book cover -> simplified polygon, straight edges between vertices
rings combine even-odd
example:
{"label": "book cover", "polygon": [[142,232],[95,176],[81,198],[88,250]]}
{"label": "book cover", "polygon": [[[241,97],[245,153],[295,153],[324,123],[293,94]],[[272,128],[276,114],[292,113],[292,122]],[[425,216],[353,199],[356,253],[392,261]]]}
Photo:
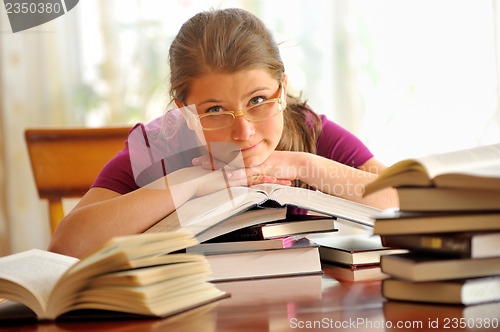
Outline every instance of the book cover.
{"label": "book cover", "polygon": [[205,254],[228,253],[237,252],[254,251],[263,250],[280,249],[292,247],[304,242],[308,245],[311,243],[301,235],[287,237],[259,240],[240,241],[218,242],[206,242],[187,248],[186,252],[190,253]]}
{"label": "book cover", "polygon": [[317,246],[307,241],[288,248],[239,252],[207,254],[206,257],[212,272],[209,277],[212,282],[217,282],[231,280],[238,280],[262,278],[312,274],[320,274],[322,273],[318,250]]}
{"label": "book cover", "polygon": [[407,212],[392,209],[384,211],[377,216],[374,225],[373,233],[379,235],[425,234],[434,233],[463,232],[470,231],[500,231],[500,211],[492,211],[446,212]]}
{"label": "book cover", "polygon": [[500,257],[482,258],[473,259],[453,258],[443,256],[418,254],[414,253],[408,253],[406,254],[399,254],[385,255],[381,257],[381,266],[382,272],[386,273],[393,277],[415,282],[472,278],[496,275],[500,275]]}
{"label": "book cover", "polygon": [[324,273],[329,276],[340,281],[349,282],[354,282],[371,281],[382,280],[388,278],[389,276],[381,271],[380,265],[353,266],[338,265],[331,263],[322,263]]}
{"label": "book cover", "polygon": [[[469,327],[470,329],[490,331],[498,327],[498,320],[500,309],[500,302],[487,303],[468,306],[458,305],[450,305],[439,303],[425,303],[405,301],[385,301],[383,304],[383,310],[385,319],[392,322],[401,321],[411,322],[412,330],[416,331],[451,330],[459,328]],[[484,329],[482,322],[490,325]],[[464,326],[463,322],[471,324]]]}
{"label": "book cover", "polygon": [[329,232],[335,232],[336,230],[334,226],[335,218],[312,215],[297,215],[293,216],[287,216],[286,219],[278,220],[274,222],[264,223],[239,229],[212,239],[207,242],[252,241],[284,237],[301,234],[305,234]]}
{"label": "book cover", "polygon": [[358,266],[365,265],[379,265],[381,255],[395,253],[400,253],[407,252],[407,250],[389,248],[382,245],[381,242],[380,237],[376,236],[359,235],[345,236],[330,236],[327,235],[319,237],[314,237],[313,241],[319,245],[320,256],[322,260],[338,264]]}
{"label": "book cover", "polygon": [[387,279],[382,282],[382,295],[388,299],[421,302],[456,304],[470,305],[498,301],[500,300],[500,277],[489,277],[468,279],[422,282],[413,282],[397,279]]}
{"label": "book cover", "polygon": [[470,211],[488,211],[500,210],[500,188],[495,190],[491,189],[448,188],[432,187],[398,187],[396,188],[399,199],[399,207],[401,211]]}
{"label": "book cover", "polygon": [[[271,301],[277,303],[283,301],[288,301],[292,302],[301,301],[316,301],[321,300],[322,292],[322,280],[323,276],[320,274],[306,274],[301,275],[267,278],[261,278],[250,280],[218,282],[217,287],[221,290],[231,295],[231,297],[217,304],[220,306],[236,306],[241,304],[256,303],[260,303],[263,301]],[[272,293],[272,297],[268,296]]]}
{"label": "book cover", "polygon": [[408,249],[414,252],[430,253],[442,255],[447,255],[455,257],[472,258],[479,258],[500,256],[500,232],[459,232],[457,233],[414,234],[404,235],[385,235],[381,236],[382,244],[385,246]]}

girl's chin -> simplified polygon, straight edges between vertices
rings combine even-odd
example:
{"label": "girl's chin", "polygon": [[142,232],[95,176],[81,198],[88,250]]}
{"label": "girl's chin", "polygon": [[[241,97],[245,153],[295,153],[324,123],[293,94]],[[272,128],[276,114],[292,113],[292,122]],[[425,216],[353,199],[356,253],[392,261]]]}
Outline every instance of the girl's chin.
{"label": "girl's chin", "polygon": [[243,158],[244,163],[245,167],[255,167],[263,163],[267,158],[265,158],[261,156],[250,156],[252,157]]}

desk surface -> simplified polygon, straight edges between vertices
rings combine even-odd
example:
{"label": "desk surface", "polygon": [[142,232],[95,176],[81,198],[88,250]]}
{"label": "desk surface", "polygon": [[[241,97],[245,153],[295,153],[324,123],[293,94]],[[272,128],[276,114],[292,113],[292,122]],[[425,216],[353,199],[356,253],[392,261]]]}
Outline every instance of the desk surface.
{"label": "desk surface", "polygon": [[357,331],[387,331],[401,325],[407,331],[428,331],[451,330],[461,324],[470,327],[463,330],[495,331],[499,328],[480,329],[480,325],[485,326],[488,322],[500,324],[500,303],[496,303],[469,307],[432,305],[387,301],[381,296],[380,281],[360,282],[338,282],[333,271],[325,268],[325,274],[294,277],[265,279],[219,283],[218,287],[233,294],[229,298],[184,314],[161,320],[157,319],[95,322],[67,322],[28,324],[9,327],[0,327],[0,331],[67,331],[71,330],[92,331],[210,331],[287,331],[302,328],[310,331],[331,329]]}

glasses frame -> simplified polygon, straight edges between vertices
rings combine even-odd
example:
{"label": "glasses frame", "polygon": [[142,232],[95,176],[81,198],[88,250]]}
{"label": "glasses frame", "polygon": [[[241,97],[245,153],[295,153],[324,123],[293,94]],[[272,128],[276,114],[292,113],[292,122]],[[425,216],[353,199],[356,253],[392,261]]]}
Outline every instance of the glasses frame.
{"label": "glasses frame", "polygon": [[[285,100],[283,85],[280,81],[279,92],[279,97],[266,100],[256,104],[247,107],[241,110],[235,111],[224,111],[216,114],[219,115],[231,115],[233,119],[230,124],[214,128],[206,128],[202,126],[200,121],[199,124],[203,130],[211,131],[225,128],[229,127],[233,125],[235,120],[239,116],[243,116],[247,121],[252,122],[258,122],[267,120],[272,118],[282,112],[284,109],[283,101]],[[273,103],[278,102],[279,111],[269,117],[263,119],[257,120],[251,120],[247,118],[246,113],[248,110],[261,105],[269,103]],[[214,116],[210,114],[202,114],[197,116],[201,119],[208,116]]]}

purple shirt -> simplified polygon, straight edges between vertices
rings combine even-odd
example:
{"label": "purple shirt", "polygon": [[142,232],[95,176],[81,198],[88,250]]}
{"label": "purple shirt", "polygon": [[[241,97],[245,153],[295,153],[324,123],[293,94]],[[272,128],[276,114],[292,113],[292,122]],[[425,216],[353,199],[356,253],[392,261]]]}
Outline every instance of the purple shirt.
{"label": "purple shirt", "polygon": [[[179,130],[167,140],[163,139],[155,139],[169,132],[168,126],[165,122],[166,117],[160,117],[146,124],[138,124],[132,129],[128,139],[125,143],[125,148],[117,153],[117,155],[106,164],[99,174],[92,187],[99,187],[109,189],[124,195],[139,188],[138,184],[142,185],[178,169],[192,166],[192,159],[201,155],[201,150],[195,148],[198,144],[192,131],[187,128],[186,124],[182,121]],[[328,119],[324,115],[320,115],[322,123],[322,131],[317,140],[317,154],[343,164],[358,168],[374,156],[361,141],[348,131]],[[143,132],[147,133],[141,142],[143,148],[142,157],[136,158],[137,150],[131,146],[138,144],[136,138],[141,136]],[[131,153],[129,151],[129,146],[134,156],[133,161],[139,161],[131,163]],[[134,175],[134,170],[137,177],[137,184]],[[143,170],[140,176],[138,170]],[[151,167],[147,169],[148,162]],[[179,151],[183,153],[175,153]]]}

